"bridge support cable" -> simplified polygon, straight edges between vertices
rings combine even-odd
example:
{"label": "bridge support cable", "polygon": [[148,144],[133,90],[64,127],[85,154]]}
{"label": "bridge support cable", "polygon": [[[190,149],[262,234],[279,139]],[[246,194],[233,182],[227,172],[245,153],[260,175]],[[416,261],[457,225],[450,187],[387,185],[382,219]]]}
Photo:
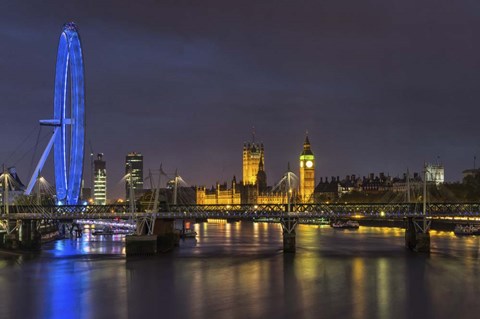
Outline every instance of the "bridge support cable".
{"label": "bridge support cable", "polygon": [[13,222],[10,215],[9,202],[9,181],[10,175],[4,164],[3,167],[3,173],[0,177],[0,180],[2,180],[3,192],[3,199],[2,197],[3,203],[3,213],[5,214],[6,218],[6,222],[5,226],[8,237],[13,231],[14,233],[15,229],[16,228],[11,226],[12,222]]}
{"label": "bridge support cable", "polygon": [[156,213],[146,213],[146,215],[141,216],[137,216],[135,219],[136,229],[135,233],[137,234],[135,235],[153,235],[156,217],[155,218]]}

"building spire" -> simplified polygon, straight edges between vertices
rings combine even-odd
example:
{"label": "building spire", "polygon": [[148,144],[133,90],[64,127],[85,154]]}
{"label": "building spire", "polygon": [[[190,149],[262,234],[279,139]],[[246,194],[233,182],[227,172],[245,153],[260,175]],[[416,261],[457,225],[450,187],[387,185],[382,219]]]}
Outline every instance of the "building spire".
{"label": "building spire", "polygon": [[304,144],[304,149],[310,149],[310,143],[308,135],[308,130],[306,130],[306,134]]}
{"label": "building spire", "polygon": [[259,166],[258,170],[260,171],[264,171],[263,155],[263,151],[261,151]]}
{"label": "building spire", "polygon": [[303,147],[305,152],[306,151],[310,151],[311,147],[311,145],[307,134],[305,140]]}

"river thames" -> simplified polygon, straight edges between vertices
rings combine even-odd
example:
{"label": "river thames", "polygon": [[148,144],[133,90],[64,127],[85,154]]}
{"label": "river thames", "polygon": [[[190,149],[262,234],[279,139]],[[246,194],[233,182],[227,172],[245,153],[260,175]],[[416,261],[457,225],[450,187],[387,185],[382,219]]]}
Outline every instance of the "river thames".
{"label": "river thames", "polygon": [[92,236],[87,233],[80,239],[68,239],[44,244],[42,252],[33,256],[2,253],[0,257],[0,318],[309,318],[480,318],[480,237],[456,237],[450,232],[431,232],[431,253],[427,255],[416,254],[404,248],[404,229],[363,227],[358,230],[335,230],[327,226],[300,225],[297,229],[297,254],[282,253],[282,236],[279,224],[241,222],[233,223],[212,222],[194,225],[198,238],[180,241],[180,247],[169,253],[150,257],[125,258],[124,236]]}

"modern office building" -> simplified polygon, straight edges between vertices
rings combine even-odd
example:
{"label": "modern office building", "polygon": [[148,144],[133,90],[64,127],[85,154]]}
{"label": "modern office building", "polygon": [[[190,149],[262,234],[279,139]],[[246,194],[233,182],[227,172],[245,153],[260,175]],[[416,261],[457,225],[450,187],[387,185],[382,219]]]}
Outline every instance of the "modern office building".
{"label": "modern office building", "polygon": [[97,205],[105,205],[107,202],[107,182],[106,163],[103,157],[103,153],[99,153],[101,154],[97,154],[97,158],[94,162],[94,203]]}
{"label": "modern office building", "polygon": [[126,200],[128,201],[130,198],[130,181],[132,181],[132,187],[134,191],[135,196],[143,193],[143,155],[140,153],[132,152],[127,154],[126,158],[125,167],[125,173],[128,175],[125,180],[126,182]]}

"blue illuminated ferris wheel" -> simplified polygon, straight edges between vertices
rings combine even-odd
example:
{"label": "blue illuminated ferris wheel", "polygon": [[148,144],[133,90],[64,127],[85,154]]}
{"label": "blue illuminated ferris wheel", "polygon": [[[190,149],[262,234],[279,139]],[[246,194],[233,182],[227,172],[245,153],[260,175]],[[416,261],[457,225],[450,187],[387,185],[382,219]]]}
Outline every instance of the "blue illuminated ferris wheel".
{"label": "blue illuminated ferris wheel", "polygon": [[[30,195],[36,179],[44,164],[53,145],[54,147],[54,158],[57,204],[62,205],[77,205],[79,200],[82,180],[84,153],[85,125],[85,103],[84,70],[81,43],[76,24],[72,22],[64,24],[60,37],[57,55],[55,83],[54,108],[54,114],[53,119],[40,121],[40,125],[53,126],[53,134],[32,176],[25,193]],[[68,95],[68,87],[72,88]]]}

